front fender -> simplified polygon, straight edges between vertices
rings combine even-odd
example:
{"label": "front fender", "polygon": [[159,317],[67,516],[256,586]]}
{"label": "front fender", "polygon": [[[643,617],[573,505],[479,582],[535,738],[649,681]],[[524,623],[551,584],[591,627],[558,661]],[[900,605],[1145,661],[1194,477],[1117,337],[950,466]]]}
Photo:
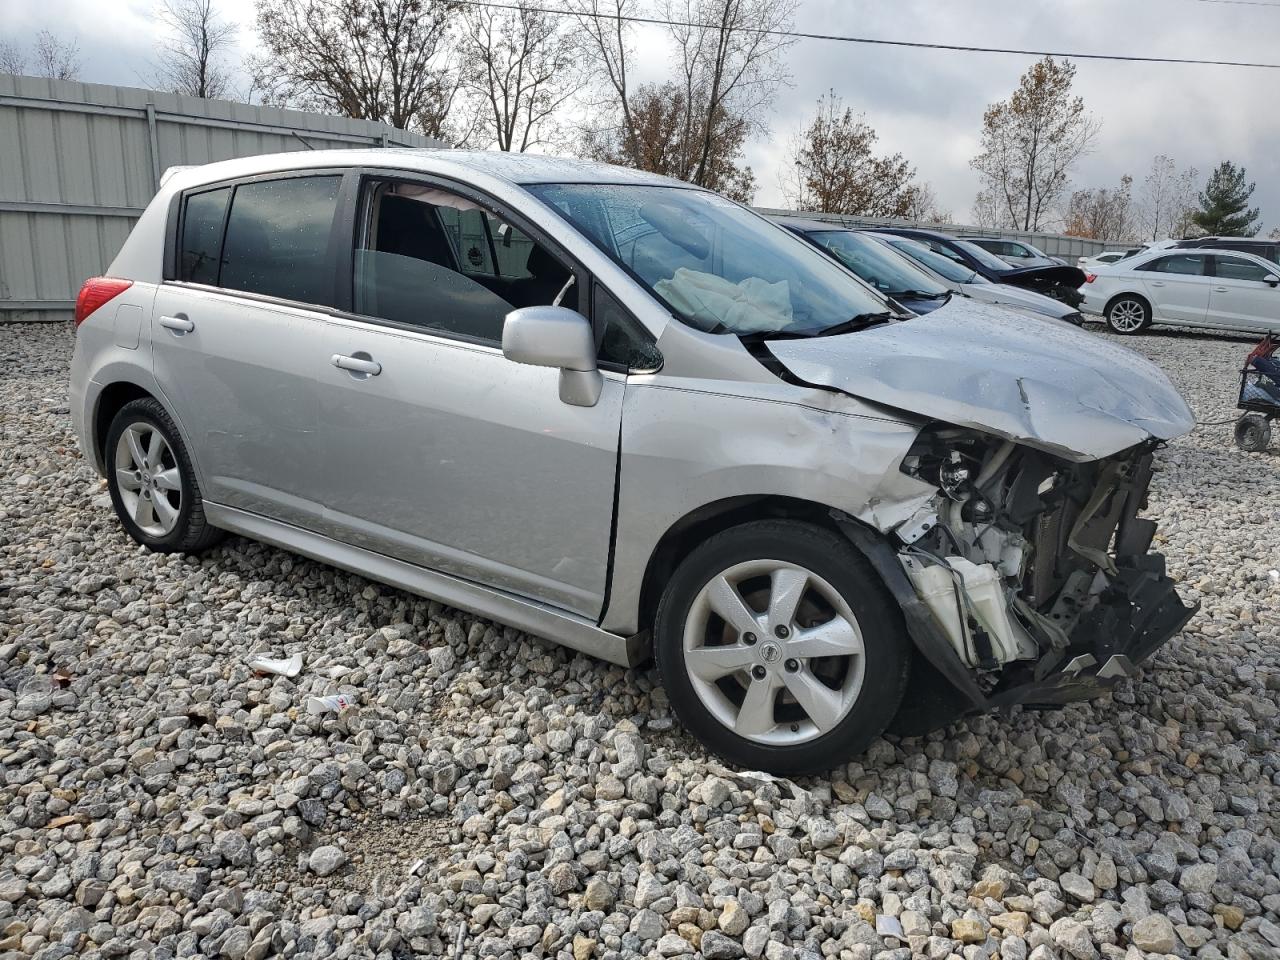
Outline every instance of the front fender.
{"label": "front fender", "polygon": [[657,375],[630,379],[624,400],[615,542],[609,602],[600,626],[622,635],[639,629],[641,596],[646,569],[664,535],[684,519],[708,505],[735,498],[784,497],[838,510],[882,531],[898,525],[935,494],[935,489],[900,472],[898,467],[923,424],[886,413],[883,409],[833,392],[785,384],[750,384],[751,396],[743,396],[741,383],[677,380]]}

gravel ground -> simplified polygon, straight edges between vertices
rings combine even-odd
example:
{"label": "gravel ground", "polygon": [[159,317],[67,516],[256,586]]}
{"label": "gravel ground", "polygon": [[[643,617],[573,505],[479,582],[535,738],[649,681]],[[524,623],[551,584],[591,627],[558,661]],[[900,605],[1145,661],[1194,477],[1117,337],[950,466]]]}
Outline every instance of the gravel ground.
{"label": "gravel ground", "polygon": [[[1152,498],[1173,573],[1204,609],[1138,678],[1096,705],[968,721],[924,740],[878,741],[864,758],[822,780],[774,781],[724,770],[681,733],[650,670],[625,672],[445,608],[258,544],[235,539],[199,559],[145,554],[121,533],[99,482],[75,451],[64,393],[71,339],[63,326],[0,327],[0,872],[0,957],[438,957],[624,957],[909,958],[1280,957],[1280,752],[1276,705],[1280,688],[1280,460],[1236,451],[1226,426],[1206,428],[1166,450]],[[1128,341],[1168,369],[1204,421],[1230,417],[1244,342],[1164,333]],[[297,680],[253,675],[247,654],[306,655]],[[359,705],[340,716],[312,717],[301,706],[308,694],[351,693]]]}

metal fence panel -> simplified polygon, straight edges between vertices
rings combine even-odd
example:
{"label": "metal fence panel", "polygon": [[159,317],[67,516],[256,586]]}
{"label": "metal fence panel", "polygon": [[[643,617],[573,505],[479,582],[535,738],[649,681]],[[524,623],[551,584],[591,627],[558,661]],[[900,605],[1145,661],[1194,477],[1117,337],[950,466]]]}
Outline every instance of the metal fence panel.
{"label": "metal fence panel", "polygon": [[441,147],[441,142],[378,123],[131,88],[0,74],[0,321],[67,319],[82,280],[105,270],[158,186],[161,173],[170,166],[200,164],[239,157],[296,150],[377,146]]}

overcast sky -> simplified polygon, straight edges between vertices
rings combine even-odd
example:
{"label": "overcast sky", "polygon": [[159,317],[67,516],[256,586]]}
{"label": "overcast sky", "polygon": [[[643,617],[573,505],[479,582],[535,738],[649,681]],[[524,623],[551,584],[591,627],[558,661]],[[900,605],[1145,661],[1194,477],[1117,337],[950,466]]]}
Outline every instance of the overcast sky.
{"label": "overcast sky", "polygon": [[[768,206],[781,204],[777,175],[787,162],[788,146],[824,92],[832,89],[876,128],[885,152],[901,151],[935,189],[942,207],[966,221],[978,182],[968,163],[976,151],[983,112],[988,103],[1008,97],[1031,57],[917,50],[820,41],[799,41],[785,53],[793,83],[779,92],[769,120],[773,135],[749,146],[748,157],[761,187],[755,202]],[[1274,6],[1195,0],[800,0],[796,29],[816,32],[1054,51],[1280,62],[1280,0]],[[1077,90],[1103,125],[1094,149],[1073,174],[1075,187],[1112,185],[1129,172],[1138,190],[1154,155],[1162,153],[1205,174],[1224,158],[1244,165],[1257,187],[1253,202],[1261,207],[1266,231],[1280,223],[1280,113],[1274,93],[1280,84],[1280,71],[1078,60]],[[112,0],[110,13],[100,0],[0,0],[0,38],[24,44],[42,27],[64,36],[76,25],[85,81],[145,86],[158,37],[154,0]],[[661,33],[648,28],[637,35],[644,79],[662,75]],[[245,51],[253,45],[253,0],[221,0],[224,16],[243,25],[240,43]]]}

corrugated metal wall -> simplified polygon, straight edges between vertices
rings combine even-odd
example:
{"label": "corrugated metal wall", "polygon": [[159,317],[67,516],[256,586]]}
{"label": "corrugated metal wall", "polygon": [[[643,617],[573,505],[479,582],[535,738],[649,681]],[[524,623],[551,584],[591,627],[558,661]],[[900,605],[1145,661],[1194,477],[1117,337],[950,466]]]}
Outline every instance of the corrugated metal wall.
{"label": "corrugated metal wall", "polygon": [[442,146],[435,140],[377,123],[130,88],[0,74],[0,320],[57,320],[69,318],[81,281],[104,271],[156,189],[162,172],[169,166],[199,164],[242,156],[306,149],[299,136],[316,149],[368,146]]}
{"label": "corrugated metal wall", "polygon": [[851,226],[886,226],[919,227],[959,235],[979,235],[1026,241],[1049,255],[1061,257],[1073,265],[1078,257],[1095,255],[1106,250],[1125,249],[1134,245],[1123,241],[1102,241],[1062,235],[1052,233],[980,228],[969,225],[949,223],[942,224],[922,222],[899,218],[856,217],[833,214],[803,212],[775,209],[756,208],[764,215],[799,216],[811,219],[829,221]]}

